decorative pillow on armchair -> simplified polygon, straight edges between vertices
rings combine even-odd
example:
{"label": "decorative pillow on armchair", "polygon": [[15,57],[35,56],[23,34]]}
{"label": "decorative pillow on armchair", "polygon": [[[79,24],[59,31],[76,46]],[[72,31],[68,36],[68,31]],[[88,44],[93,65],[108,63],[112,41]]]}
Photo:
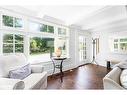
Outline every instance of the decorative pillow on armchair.
{"label": "decorative pillow on armchair", "polygon": [[124,69],[121,74],[120,76],[120,80],[121,84],[124,88],[127,88],[127,69]]}
{"label": "decorative pillow on armchair", "polygon": [[9,77],[15,79],[21,79],[21,80],[25,78],[31,74],[31,69],[29,64],[26,65],[20,68],[13,70],[12,69],[9,73]]}

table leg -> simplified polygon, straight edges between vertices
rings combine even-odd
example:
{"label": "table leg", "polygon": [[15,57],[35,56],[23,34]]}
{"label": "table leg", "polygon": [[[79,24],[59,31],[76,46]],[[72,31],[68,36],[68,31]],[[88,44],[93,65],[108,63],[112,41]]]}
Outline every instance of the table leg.
{"label": "table leg", "polygon": [[60,74],[61,82],[63,82],[63,74],[64,74],[62,70],[63,66],[62,65],[63,61],[62,59],[60,66]]}

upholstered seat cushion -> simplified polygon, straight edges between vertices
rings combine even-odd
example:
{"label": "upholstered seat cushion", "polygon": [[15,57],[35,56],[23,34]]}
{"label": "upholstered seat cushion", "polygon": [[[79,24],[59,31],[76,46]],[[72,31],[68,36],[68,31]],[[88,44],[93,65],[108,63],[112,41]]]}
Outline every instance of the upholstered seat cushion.
{"label": "upholstered seat cushion", "polygon": [[[120,80],[121,84],[124,88],[127,88],[127,69],[126,69],[122,71],[120,76]],[[116,73],[117,73],[117,72],[116,71]]]}
{"label": "upholstered seat cushion", "polygon": [[47,80],[47,72],[42,72],[44,73],[33,73],[27,77],[23,80],[25,84],[25,88],[23,89],[38,89],[42,86],[44,81]]}

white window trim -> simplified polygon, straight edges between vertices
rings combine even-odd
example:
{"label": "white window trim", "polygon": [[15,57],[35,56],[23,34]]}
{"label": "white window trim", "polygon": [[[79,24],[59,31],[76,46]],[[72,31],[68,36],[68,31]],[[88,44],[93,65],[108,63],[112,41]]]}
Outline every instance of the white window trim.
{"label": "white window trim", "polygon": [[[67,40],[67,47],[66,45],[67,53],[67,57],[69,57],[69,38],[70,40],[69,35],[69,29],[68,27],[63,25],[59,25],[54,23],[44,21],[41,19],[35,17],[25,16],[17,13],[11,12],[7,12],[6,10],[5,14],[3,10],[0,15],[0,30],[1,28],[0,33],[1,31],[0,36],[0,54],[3,54],[3,34],[16,34],[23,35],[24,37],[24,53],[27,57],[28,58],[30,56],[29,49],[30,51],[29,47],[30,45],[29,40],[30,36],[36,36],[34,35],[41,37],[49,37],[53,38],[60,37],[65,37]],[[39,23],[45,24],[47,25],[54,26],[54,33],[40,32],[36,31],[36,32],[29,31],[28,22],[31,21],[31,20],[36,22]],[[3,15],[12,16],[12,17],[21,18],[23,21],[23,28],[17,28],[4,26],[2,20],[3,22],[2,17]],[[65,28],[67,32],[67,35],[65,36],[61,35],[63,36],[58,35],[58,31],[56,30],[59,28]],[[41,35],[43,36],[40,36]]]}

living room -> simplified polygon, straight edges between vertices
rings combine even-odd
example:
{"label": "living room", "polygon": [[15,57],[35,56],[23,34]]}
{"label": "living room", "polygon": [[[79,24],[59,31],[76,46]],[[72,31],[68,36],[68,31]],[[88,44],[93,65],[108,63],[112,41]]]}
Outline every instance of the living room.
{"label": "living room", "polygon": [[127,40],[126,36],[127,24],[127,5],[99,5],[101,6],[93,5],[63,5],[59,6],[43,5],[35,5],[30,6],[28,5],[5,5],[0,7],[0,70],[0,90],[25,89],[29,90],[33,89],[40,90],[38,89],[45,90],[53,89],[58,90],[92,90],[99,89],[97,90],[108,89],[124,89],[124,91],[127,87],[126,83],[126,77],[127,51]]}

